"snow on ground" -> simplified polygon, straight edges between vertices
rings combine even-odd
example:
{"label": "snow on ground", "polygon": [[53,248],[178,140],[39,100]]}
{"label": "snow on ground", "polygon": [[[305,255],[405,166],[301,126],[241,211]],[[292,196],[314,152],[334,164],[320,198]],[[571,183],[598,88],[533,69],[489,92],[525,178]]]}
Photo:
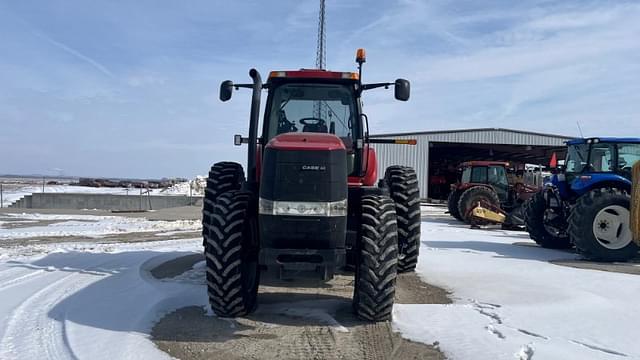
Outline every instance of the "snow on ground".
{"label": "snow on ground", "polygon": [[[640,355],[636,327],[640,322],[640,305],[637,300],[640,286],[637,276],[571,268],[550,264],[547,260],[575,258],[572,253],[532,247],[525,233],[496,230],[472,230],[446,216],[443,208],[426,207],[418,272],[427,281],[451,290],[456,302],[450,305],[395,305],[393,327],[410,339],[430,343],[438,342],[441,349],[452,359],[639,359]],[[199,263],[189,272],[172,279],[159,281],[152,278],[148,271],[161,263],[183,255],[201,251],[201,243],[199,239],[117,244],[75,243],[30,245],[3,249],[0,261],[0,359],[54,358],[59,359],[156,359],[169,357],[157,349],[148,338],[152,324],[169,311],[188,305],[205,306],[207,301],[203,275],[203,263]],[[316,309],[319,316],[330,316],[328,306]],[[39,221],[34,217],[22,221]]]}
{"label": "snow on ground", "polygon": [[[38,237],[70,236],[98,237],[107,235],[136,232],[169,232],[169,234],[176,234],[182,232],[201,230],[201,222],[197,220],[157,221],[150,221],[144,218],[135,218],[116,216],[72,215],[26,214],[4,214],[0,212],[0,216],[11,219],[11,221],[0,221],[0,242],[4,239],[14,239]],[[18,222],[23,224],[41,221],[56,221],[48,225],[8,228],[4,228],[5,224]]]}
{"label": "snow on ground", "polygon": [[426,207],[424,213],[430,219],[423,223],[421,253],[417,270],[426,281],[450,290],[457,301],[451,305],[397,305],[394,309],[394,327],[408,338],[428,343],[439,342],[441,349],[452,359],[612,359],[628,358],[640,359],[640,346],[637,328],[640,323],[640,304],[637,300],[640,289],[640,279],[635,275],[571,268],[550,264],[548,260],[577,258],[573,253],[533,247],[526,233],[497,230],[472,230],[444,214],[444,208]]}
{"label": "snow on ground", "polygon": [[164,262],[201,249],[201,239],[144,243],[108,245],[90,244],[62,244],[37,247],[46,255],[24,256],[14,253],[11,261],[0,261],[0,352],[0,359],[170,359],[168,355],[158,350],[148,337],[154,322],[169,311],[189,305],[206,306],[207,300],[202,284],[181,280],[193,277],[183,273],[180,279],[154,280],[147,271]]}

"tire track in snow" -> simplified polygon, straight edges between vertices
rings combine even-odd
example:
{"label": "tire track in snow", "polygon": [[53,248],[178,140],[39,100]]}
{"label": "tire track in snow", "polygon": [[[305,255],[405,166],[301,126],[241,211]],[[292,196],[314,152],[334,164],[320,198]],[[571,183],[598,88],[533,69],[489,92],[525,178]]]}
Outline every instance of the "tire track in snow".
{"label": "tire track in snow", "polygon": [[[510,326],[504,323],[503,319],[497,312],[502,306],[498,304],[482,302],[480,302],[474,299],[470,299],[474,310],[486,317],[490,320],[490,324],[486,325],[485,328],[487,331],[501,340],[506,340],[507,338],[503,332],[497,329],[497,326],[502,326],[508,329],[513,330],[525,335],[540,339],[549,340],[546,336],[522,329]],[[519,360],[531,360],[535,352],[534,343],[532,342],[521,346],[519,350],[513,355]]]}
{"label": "tire track in snow", "polygon": [[498,329],[497,330],[496,326],[504,324],[500,316],[497,312],[493,312],[490,310],[495,310],[500,308],[500,305],[480,302],[474,299],[470,299],[473,309],[482,315],[489,319],[490,323],[484,326],[487,331],[501,340],[505,340],[506,336]]}
{"label": "tire track in snow", "polygon": [[[63,276],[32,294],[16,308],[12,311],[2,339],[0,339],[0,359],[44,358],[49,359],[77,359],[70,345],[66,331],[66,310],[51,315],[50,311],[64,299],[90,283],[97,281],[95,276],[99,274],[93,272],[89,269],[85,271],[75,270]],[[53,271],[36,270],[51,275],[70,270],[66,267]],[[110,262],[105,261],[92,268],[98,268]],[[83,277],[79,281],[71,280],[79,276]],[[30,328],[25,328],[24,324],[30,324]],[[35,328],[36,332],[28,331]]]}
{"label": "tire track in snow", "polygon": [[546,340],[549,340],[549,337],[539,334],[527,330],[521,329],[514,329],[521,333],[529,336]]}
{"label": "tire track in snow", "polygon": [[8,280],[0,283],[0,291],[10,288],[14,286],[24,284],[24,280],[30,280],[35,279],[41,277],[38,275],[43,275],[45,272],[45,270],[37,270],[35,271],[30,271],[23,275],[16,277],[11,278]]}
{"label": "tire track in snow", "polygon": [[[5,359],[34,358],[60,359],[67,358],[75,358],[70,348],[65,347],[64,342],[57,344],[56,334],[62,328],[62,324],[55,320],[48,318],[47,313],[52,305],[48,300],[51,296],[62,289],[59,285],[66,282],[75,273],[70,273],[44,287],[32,295],[12,312],[4,336],[0,342],[0,346],[3,350],[0,354],[0,358]],[[24,324],[38,324],[31,327],[39,330],[35,333],[24,332]],[[51,306],[43,306],[45,304]],[[15,353],[16,349],[19,353]]]}
{"label": "tire track in snow", "polygon": [[609,349],[599,346],[586,343],[574,340],[569,340],[569,342],[577,345],[585,347],[589,349],[601,352],[608,354],[624,357],[628,357],[628,355],[614,350]]}

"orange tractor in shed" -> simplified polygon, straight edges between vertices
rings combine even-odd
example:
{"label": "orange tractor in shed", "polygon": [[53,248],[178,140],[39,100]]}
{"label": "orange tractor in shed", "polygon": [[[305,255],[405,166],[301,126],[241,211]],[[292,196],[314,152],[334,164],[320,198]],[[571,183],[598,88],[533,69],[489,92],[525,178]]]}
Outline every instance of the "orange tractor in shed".
{"label": "orange tractor in shed", "polygon": [[524,226],[524,210],[523,205],[527,199],[537,192],[539,188],[525,184],[522,180],[514,176],[509,176],[509,169],[510,163],[497,161],[471,161],[460,164],[461,176],[460,181],[453,185],[447,201],[449,213],[455,218],[466,223],[479,225],[494,223],[502,224],[504,228],[519,228]]}

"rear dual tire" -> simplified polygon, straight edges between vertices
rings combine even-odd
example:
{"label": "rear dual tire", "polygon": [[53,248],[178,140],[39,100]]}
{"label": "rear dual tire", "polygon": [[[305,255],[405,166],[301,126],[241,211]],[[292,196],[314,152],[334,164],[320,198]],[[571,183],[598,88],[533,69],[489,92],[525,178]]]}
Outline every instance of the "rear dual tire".
{"label": "rear dual tire", "polygon": [[398,262],[398,272],[402,273],[407,272],[414,271],[416,267],[419,255],[420,241],[421,214],[419,192],[418,179],[414,168],[403,166],[390,166],[385,173],[385,179],[390,190],[390,195],[395,203],[395,207],[397,219],[399,255]]}

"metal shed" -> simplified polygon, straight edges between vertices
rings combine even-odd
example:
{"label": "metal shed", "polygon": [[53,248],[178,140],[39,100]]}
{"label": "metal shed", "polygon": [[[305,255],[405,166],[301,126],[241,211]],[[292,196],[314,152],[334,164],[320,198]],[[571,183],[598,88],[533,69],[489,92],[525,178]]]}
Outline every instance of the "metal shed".
{"label": "metal shed", "polygon": [[[481,128],[453,130],[397,133],[371,135],[372,138],[384,138],[417,139],[417,145],[413,146],[389,144],[377,144],[373,145],[377,153],[380,177],[384,176],[384,169],[391,165],[405,165],[415,168],[419,178],[421,198],[426,199],[432,197],[443,198],[442,192],[447,191],[434,186],[430,180],[440,172],[447,170],[442,167],[450,167],[464,161],[475,160],[485,160],[516,161],[521,163],[538,164],[547,164],[552,152],[562,152],[566,141],[572,138],[567,136],[499,128]],[[448,188],[448,184],[443,184],[442,189]]]}

